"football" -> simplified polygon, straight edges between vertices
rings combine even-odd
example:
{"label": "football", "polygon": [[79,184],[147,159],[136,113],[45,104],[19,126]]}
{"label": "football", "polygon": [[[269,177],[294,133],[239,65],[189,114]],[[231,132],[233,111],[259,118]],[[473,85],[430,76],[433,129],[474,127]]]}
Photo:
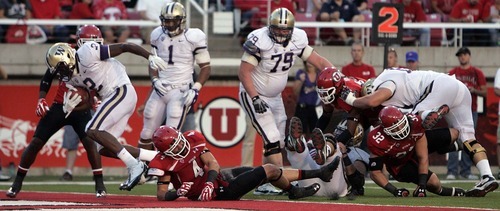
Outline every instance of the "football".
{"label": "football", "polygon": [[75,108],[74,111],[79,111],[91,108],[92,103],[91,100],[90,95],[86,88],[82,87],[74,87],[78,90],[75,92],[76,91],[71,91],[73,92],[71,96],[72,96],[75,94],[77,94],[81,96],[82,100]]}

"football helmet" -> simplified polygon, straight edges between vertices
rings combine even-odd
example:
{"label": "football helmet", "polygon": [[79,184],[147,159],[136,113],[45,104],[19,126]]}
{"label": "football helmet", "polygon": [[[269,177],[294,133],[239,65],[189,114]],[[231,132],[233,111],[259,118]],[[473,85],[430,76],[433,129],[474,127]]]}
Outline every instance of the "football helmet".
{"label": "football helmet", "polygon": [[293,14],[289,10],[285,8],[278,8],[272,12],[269,18],[269,36],[277,43],[282,44],[288,42],[292,36],[295,23],[295,19]]}
{"label": "football helmet", "polygon": [[325,67],[320,73],[317,80],[316,89],[319,97],[324,104],[328,104],[332,103],[335,99],[335,95],[340,93],[344,84],[344,75],[334,67]]}
{"label": "football helmet", "polygon": [[172,37],[176,36],[183,32],[186,27],[186,13],[184,7],[181,3],[176,2],[172,2],[167,4],[163,7],[161,11],[161,15],[159,17],[161,21],[161,25],[164,33],[168,33]]}
{"label": "football helmet", "polygon": [[77,47],[81,47],[85,42],[94,41],[102,45],[103,45],[104,41],[103,37],[102,39],[102,34],[100,30],[97,26],[93,25],[85,25],[81,27],[80,27],[77,32],[76,34],[77,38]]}
{"label": "football helmet", "polygon": [[157,150],[166,155],[178,160],[185,158],[189,153],[190,145],[186,138],[184,137],[182,133],[173,127],[164,125],[156,129],[152,137],[153,143]]}
{"label": "football helmet", "polygon": [[59,75],[59,79],[65,82],[69,81],[75,73],[76,69],[75,51],[69,44],[65,43],[57,43],[50,47],[46,54],[46,63],[48,67],[52,74],[56,73]]}
{"label": "football helmet", "polygon": [[[364,129],[361,123],[358,123],[355,130],[353,135],[351,139],[347,141],[346,146],[351,147],[351,146],[358,147],[359,147],[362,141],[364,134]],[[343,132],[346,130],[347,130],[347,119],[344,119],[338,124],[334,132],[334,136],[337,137]]]}
{"label": "football helmet", "polygon": [[373,78],[366,80],[364,84],[362,86],[361,92],[361,96],[369,95],[369,94],[373,93],[374,89],[374,88],[373,84],[374,80]]}
{"label": "football helmet", "polygon": [[401,112],[401,110],[393,106],[387,106],[382,109],[379,114],[379,119],[381,123],[384,133],[396,140],[402,140],[406,138],[410,133],[410,126],[409,121],[407,116]]}

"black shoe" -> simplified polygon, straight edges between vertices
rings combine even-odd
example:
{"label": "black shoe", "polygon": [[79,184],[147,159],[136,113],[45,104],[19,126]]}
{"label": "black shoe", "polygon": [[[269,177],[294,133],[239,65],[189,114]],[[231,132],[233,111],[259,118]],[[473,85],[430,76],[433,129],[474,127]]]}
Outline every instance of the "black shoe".
{"label": "black shoe", "polygon": [[6,196],[10,198],[16,198],[17,194],[20,192],[21,188],[18,188],[14,186],[11,186],[7,192],[6,191]]}
{"label": "black shoe", "polygon": [[289,124],[289,132],[290,134],[285,144],[288,150],[293,151],[300,153],[304,152],[305,148],[305,139],[303,135],[303,128],[302,123],[300,119],[296,117],[292,117]]}
{"label": "black shoe", "polygon": [[315,194],[320,188],[320,185],[317,183],[315,183],[311,185],[306,187],[298,187],[292,186],[292,189],[290,189],[288,197],[290,199],[298,199],[311,196]]}
{"label": "black shoe", "polygon": [[322,165],[325,164],[326,160],[328,157],[328,156],[326,148],[327,147],[326,140],[322,132],[319,128],[315,128],[314,130],[313,128],[311,139],[312,137],[312,142],[317,153],[315,158],[314,159],[318,165]]}
{"label": "black shoe", "polygon": [[331,178],[332,179],[334,171],[338,168],[340,162],[340,158],[338,155],[331,163],[325,166],[321,167],[321,174],[319,177],[322,181],[326,182],[330,182]]}
{"label": "black shoe", "polygon": [[72,173],[71,175],[69,172],[65,172],[61,177],[60,180],[63,181],[72,181],[73,179]]}
{"label": "black shoe", "polygon": [[96,193],[96,198],[105,198],[106,196],[106,190],[104,189],[102,190],[97,190]]}
{"label": "black shoe", "polygon": [[364,188],[362,187],[363,188],[352,189],[351,187],[351,191],[348,193],[353,195],[356,196],[363,196],[364,194]]}

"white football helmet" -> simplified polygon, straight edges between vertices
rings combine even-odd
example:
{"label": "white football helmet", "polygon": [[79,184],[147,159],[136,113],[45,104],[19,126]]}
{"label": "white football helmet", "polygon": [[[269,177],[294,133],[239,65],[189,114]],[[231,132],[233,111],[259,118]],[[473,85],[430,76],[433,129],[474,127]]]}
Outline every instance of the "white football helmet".
{"label": "white football helmet", "polygon": [[[364,133],[364,129],[361,123],[358,123],[355,130],[352,138],[351,139],[347,141],[346,146],[349,147],[353,146],[355,147],[359,147],[363,139]],[[334,132],[335,137],[338,137],[343,131],[347,130],[347,119],[344,119],[338,124]]]}

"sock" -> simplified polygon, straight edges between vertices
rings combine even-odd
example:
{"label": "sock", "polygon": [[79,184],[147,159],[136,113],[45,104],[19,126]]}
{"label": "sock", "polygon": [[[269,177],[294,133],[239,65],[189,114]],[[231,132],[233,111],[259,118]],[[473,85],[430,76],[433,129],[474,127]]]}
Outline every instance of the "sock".
{"label": "sock", "polygon": [[480,173],[481,177],[485,176],[485,175],[493,177],[492,174],[492,172],[490,168],[489,161],[486,159],[482,159],[484,160],[480,160],[476,165]]}
{"label": "sock", "polygon": [[123,147],[117,155],[118,158],[124,162],[127,167],[129,167],[133,165],[137,164],[138,161],[124,148]]}
{"label": "sock", "polygon": [[140,148],[139,151],[140,149],[139,155],[139,159],[142,161],[150,161],[156,156],[158,152],[153,150],[149,150]]}
{"label": "sock", "polygon": [[298,180],[308,179],[312,178],[316,178],[320,175],[321,171],[321,169],[316,169],[314,170],[300,170],[299,174],[299,178]]}
{"label": "sock", "polygon": [[442,187],[440,193],[439,191],[438,195],[443,196],[452,196],[455,191],[454,188]]}

